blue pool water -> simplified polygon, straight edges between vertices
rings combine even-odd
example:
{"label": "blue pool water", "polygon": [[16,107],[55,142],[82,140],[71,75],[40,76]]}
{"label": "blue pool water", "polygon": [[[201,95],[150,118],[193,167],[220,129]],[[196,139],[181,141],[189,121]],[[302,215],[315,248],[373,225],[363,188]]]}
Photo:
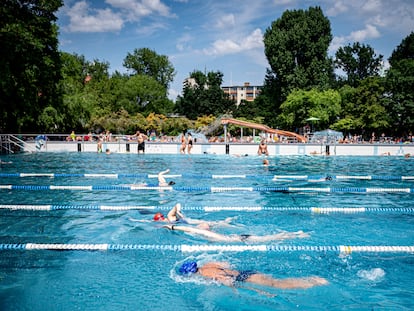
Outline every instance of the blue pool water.
{"label": "blue pool water", "polygon": [[[227,245],[161,228],[160,224],[149,221],[157,210],[165,212],[179,201],[187,217],[215,221],[235,216],[231,226],[213,228],[223,234],[248,234],[263,235],[285,231],[302,230],[311,234],[309,238],[263,243],[267,246],[286,246],[288,250],[276,251],[205,251],[185,252],[161,248],[94,251],[67,251],[9,249],[0,251],[0,310],[412,310],[414,298],[412,279],[414,272],[414,254],[407,252],[354,252],[347,255],[334,251],[294,250],[294,247],[351,245],[356,246],[414,246],[413,193],[395,192],[390,191],[370,193],[358,191],[366,188],[413,189],[414,181],[388,177],[414,176],[414,160],[400,157],[319,157],[301,156],[269,157],[270,167],[263,167],[261,156],[238,157],[226,155],[156,155],[64,153],[41,153],[3,156],[1,160],[14,162],[0,165],[0,185],[19,185],[20,189],[0,189],[0,205],[17,207],[0,209],[0,244],[52,243],[61,244],[162,245]],[[255,270],[280,278],[318,275],[329,280],[329,285],[305,290],[266,289],[273,298],[242,288],[230,288],[200,279],[180,277],[176,272],[179,265],[189,258],[204,262],[211,260],[228,261],[238,270]],[[155,174],[169,167],[171,175],[184,175],[166,179],[176,181],[173,190],[127,190],[131,184],[156,184],[156,178],[148,178],[148,174]],[[325,208],[368,208],[365,213],[311,213],[310,207]],[[107,211],[88,208],[99,206],[143,206],[155,209]],[[311,176],[334,176],[328,181],[282,178],[273,181],[274,175]],[[51,190],[29,186],[95,186],[97,190]],[[28,205],[45,205],[62,206],[59,210],[46,211],[18,209]],[[20,177],[18,173],[53,173],[68,174],[58,177]],[[85,177],[84,174],[126,174],[115,178],[103,177]],[[336,179],[340,176],[380,176],[373,179]],[[307,191],[303,188],[337,188],[338,192]],[[275,187],[300,189],[291,191],[266,191]],[[212,175],[242,175],[237,178],[212,178]],[[246,211],[245,207],[262,207],[262,209]],[[225,190],[218,192],[211,191],[212,186]],[[241,210],[224,210],[223,207],[235,207]],[[204,207],[218,207],[213,211],[206,211]]]}

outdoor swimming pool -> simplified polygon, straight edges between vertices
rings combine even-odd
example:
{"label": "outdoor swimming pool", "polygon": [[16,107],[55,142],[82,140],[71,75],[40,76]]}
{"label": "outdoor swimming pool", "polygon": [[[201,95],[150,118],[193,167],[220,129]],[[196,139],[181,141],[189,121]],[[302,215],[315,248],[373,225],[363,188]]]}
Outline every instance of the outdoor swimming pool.
{"label": "outdoor swimming pool", "polygon": [[[0,310],[351,310],[412,310],[414,298],[412,279],[414,272],[414,206],[414,160],[401,157],[353,157],[291,156],[269,157],[270,167],[264,167],[260,156],[239,157],[227,155],[160,155],[69,153],[35,153],[4,156],[1,160],[14,162],[0,167]],[[204,262],[211,260],[229,261],[237,270],[257,270],[278,278],[317,275],[328,279],[329,285],[303,290],[265,289],[274,296],[270,297],[242,288],[234,289],[196,278],[181,277],[177,272],[178,266],[189,258]],[[222,234],[246,234],[265,235],[278,232],[302,230],[311,234],[309,238],[255,244],[211,242],[199,237],[165,229],[158,223],[150,221],[157,210],[166,213],[177,201],[182,204],[184,212],[188,217],[213,221],[235,217],[230,226],[213,228]],[[156,173],[168,168],[176,185],[160,191],[156,186]],[[60,250],[38,249],[58,245]],[[148,187],[133,187],[147,182]],[[361,249],[352,246],[367,246]]]}

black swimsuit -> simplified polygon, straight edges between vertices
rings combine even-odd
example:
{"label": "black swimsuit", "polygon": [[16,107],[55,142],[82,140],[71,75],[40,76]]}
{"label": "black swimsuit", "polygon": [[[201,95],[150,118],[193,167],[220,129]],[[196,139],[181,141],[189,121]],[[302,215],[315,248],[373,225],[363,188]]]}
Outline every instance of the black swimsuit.
{"label": "black swimsuit", "polygon": [[238,275],[235,278],[235,282],[244,282],[252,275],[256,274],[257,272],[253,270],[243,270],[245,271],[240,271]]}
{"label": "black swimsuit", "polygon": [[233,285],[236,286],[236,283],[244,282],[252,275],[257,274],[257,272],[253,270],[243,270],[238,272],[238,276],[237,274],[236,276],[232,274],[226,273],[226,269],[220,268],[224,273],[225,271],[225,276],[231,278],[233,281]]}
{"label": "black swimsuit", "polygon": [[243,242],[247,240],[251,235],[247,234],[241,234],[240,237],[241,241]]}

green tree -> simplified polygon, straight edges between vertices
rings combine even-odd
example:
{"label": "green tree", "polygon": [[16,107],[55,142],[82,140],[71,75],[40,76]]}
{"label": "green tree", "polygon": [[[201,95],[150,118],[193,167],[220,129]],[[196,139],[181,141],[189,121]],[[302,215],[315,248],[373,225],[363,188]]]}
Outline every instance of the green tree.
{"label": "green tree", "polygon": [[3,0],[0,9],[0,48],[2,55],[0,62],[0,131],[14,132],[35,131],[43,130],[45,118],[39,119],[39,115],[43,113],[50,116],[51,107],[56,107],[60,105],[61,101],[60,91],[57,85],[60,79],[60,58],[58,50],[57,29],[55,12],[64,4],[61,0],[40,1],[36,0]]}
{"label": "green tree", "polygon": [[388,130],[390,125],[388,115],[385,109],[386,99],[384,95],[384,82],[382,77],[372,77],[362,80],[357,88],[353,88],[349,86],[345,86],[341,91],[342,96],[342,112],[338,121],[332,127],[339,130],[348,130],[352,133],[362,133],[368,140],[371,136],[371,132],[375,132],[377,137],[383,132]]}
{"label": "green tree", "polygon": [[277,85],[276,89],[268,91],[280,92],[277,105],[284,101],[291,90],[296,89],[326,88],[330,87],[333,81],[333,66],[332,61],[327,54],[329,45],[332,39],[330,21],[324,16],[320,7],[311,7],[307,10],[301,10],[285,11],[279,19],[273,22],[264,35],[265,54],[274,75],[271,81]]}
{"label": "green tree", "polygon": [[138,130],[145,130],[147,127],[147,120],[143,115],[139,113],[131,115],[125,110],[122,109],[116,112],[109,112],[105,114],[92,116],[89,122],[86,126],[92,131],[98,133],[102,132],[107,130],[113,133],[122,134],[130,134],[134,133]]}
{"label": "green tree", "polygon": [[[59,131],[64,132],[72,130],[81,131],[85,130],[86,125],[90,123],[90,117],[95,116],[102,115],[111,111],[110,101],[114,99],[107,94],[110,90],[109,75],[108,70],[110,65],[106,62],[100,62],[99,60],[89,61],[85,60],[84,56],[62,52],[61,54],[62,70],[61,68],[62,79],[60,83],[62,91],[64,89],[63,101],[63,105],[59,112],[63,118],[63,123]],[[119,110],[112,110],[115,112]]]}
{"label": "green tree", "polygon": [[393,134],[398,135],[410,135],[414,133],[414,49],[414,31],[408,36],[402,40],[401,44],[395,49],[389,59],[390,67],[386,75],[386,84],[387,100],[386,109],[390,116],[390,120],[393,130]]}
{"label": "green tree", "polygon": [[341,111],[339,116],[339,120],[336,121],[331,127],[332,129],[344,132],[345,134],[352,133],[352,134],[356,133],[360,134],[360,130],[362,127],[362,125],[354,114],[355,110],[356,88],[352,87],[348,85],[345,85],[338,90],[341,97]]}
{"label": "green tree", "polygon": [[135,49],[133,53],[128,53],[122,65],[133,72],[133,74],[140,75],[146,75],[151,77],[159,83],[167,90],[170,84],[173,80],[175,75],[175,70],[173,66],[166,55],[159,55],[154,51],[148,48],[142,48],[140,49]]}
{"label": "green tree", "polygon": [[205,74],[200,71],[195,71],[190,74],[190,80],[195,82],[193,83],[188,83],[184,86],[183,95],[177,98],[175,109],[178,113],[182,114],[193,120],[202,115],[213,115],[217,116],[221,114],[226,113],[235,109],[235,103],[231,100],[228,97],[221,88],[223,76],[222,72],[209,72]]}
{"label": "green tree", "polygon": [[341,98],[339,92],[329,89],[331,90],[320,91],[316,89],[313,89],[308,91],[302,90],[298,90],[291,92],[285,102],[281,106],[281,112],[279,116],[279,122],[284,128],[294,130],[304,126],[308,123],[307,119],[311,117],[315,117],[319,119],[318,124],[321,128],[327,128],[335,122],[341,111]]}
{"label": "green tree", "polygon": [[336,68],[343,70],[346,75],[346,83],[351,86],[356,87],[360,81],[366,78],[379,75],[382,65],[383,55],[376,55],[374,50],[368,45],[361,44],[358,42],[344,47],[340,47],[336,53],[336,57],[335,62]]}
{"label": "green tree", "polygon": [[130,114],[141,113],[146,116],[152,112],[158,114],[167,114],[173,111],[174,103],[167,98],[166,89],[152,77],[145,75],[136,75],[131,77],[130,77],[122,87],[118,105],[129,112]]}

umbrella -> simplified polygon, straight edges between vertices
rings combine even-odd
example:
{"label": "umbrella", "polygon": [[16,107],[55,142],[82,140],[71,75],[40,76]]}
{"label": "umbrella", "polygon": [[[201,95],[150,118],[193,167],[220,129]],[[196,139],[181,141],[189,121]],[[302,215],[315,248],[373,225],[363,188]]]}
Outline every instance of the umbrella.
{"label": "umbrella", "polygon": [[315,117],[311,117],[307,119],[305,120],[307,121],[319,121],[320,119]]}
{"label": "umbrella", "polygon": [[311,129],[312,133],[314,131],[313,127],[313,123],[314,121],[318,121],[321,119],[314,117],[309,117],[311,118],[307,118],[306,121],[310,121],[312,125],[312,131]]}

